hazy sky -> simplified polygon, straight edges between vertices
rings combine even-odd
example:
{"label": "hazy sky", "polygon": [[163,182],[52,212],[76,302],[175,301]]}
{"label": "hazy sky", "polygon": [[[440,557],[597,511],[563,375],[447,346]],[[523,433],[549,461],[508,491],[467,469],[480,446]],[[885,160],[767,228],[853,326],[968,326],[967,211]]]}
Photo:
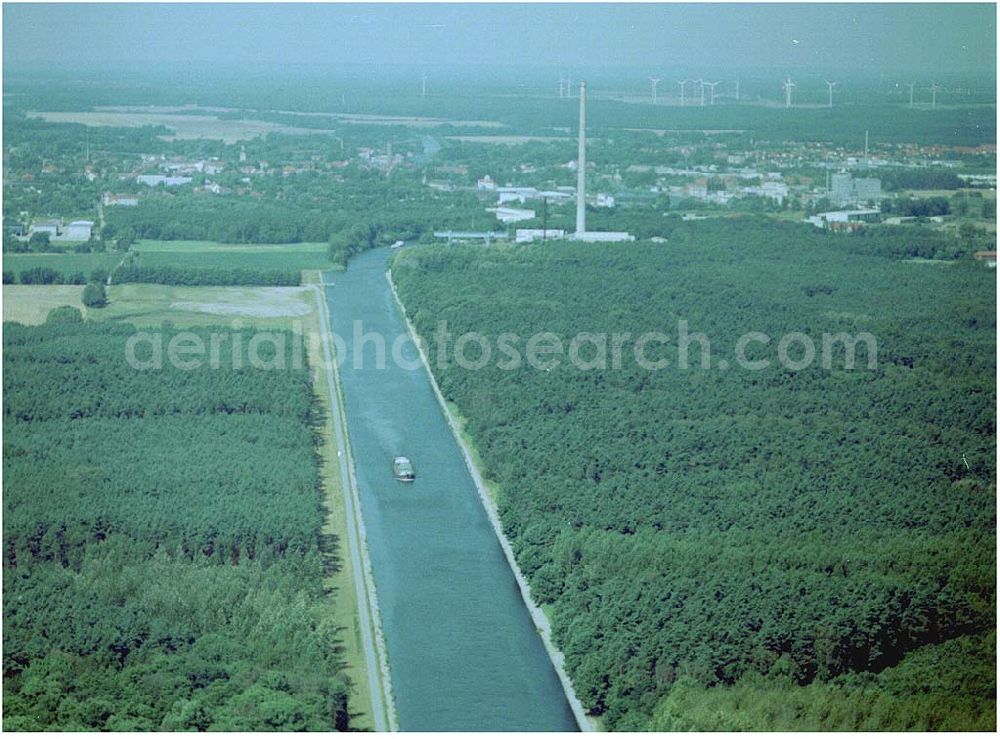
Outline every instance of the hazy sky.
{"label": "hazy sky", "polygon": [[563,4],[488,5],[350,4],[305,5],[3,4],[4,64],[52,62],[68,65],[113,61],[193,62],[203,64],[292,62],[325,65],[353,62],[399,64],[523,64],[545,66],[615,65],[686,68],[694,65],[728,69],[769,68],[892,71],[993,70],[996,64],[996,10],[994,5],[627,5]]}

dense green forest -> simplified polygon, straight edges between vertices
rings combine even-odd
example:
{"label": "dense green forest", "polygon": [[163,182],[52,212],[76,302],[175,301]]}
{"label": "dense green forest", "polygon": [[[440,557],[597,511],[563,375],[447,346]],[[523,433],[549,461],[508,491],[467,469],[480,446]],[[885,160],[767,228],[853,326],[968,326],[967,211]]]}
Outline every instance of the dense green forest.
{"label": "dense green forest", "polygon": [[145,266],[132,262],[124,265],[115,271],[114,278],[117,283],[151,283],[193,286],[205,285],[220,286],[245,286],[252,285],[275,286],[297,286],[301,284],[301,272],[293,269],[281,269],[261,270],[238,268],[172,266],[167,264],[156,266]]}
{"label": "dense green forest", "polygon": [[[4,687],[3,720],[5,730],[328,730],[349,728],[349,706],[324,573],[339,565],[336,543],[321,535],[322,512],[313,427],[317,414],[306,369],[268,370],[250,368],[245,351],[235,367],[230,334],[220,349],[222,368],[135,370],[126,361],[126,342],[134,330],[127,325],[84,323],[75,309],[58,309],[42,327],[3,326],[4,472]],[[263,359],[280,359],[273,345],[260,347]]]}
{"label": "dense green forest", "polygon": [[331,235],[359,226],[376,226],[395,238],[411,239],[437,228],[467,229],[475,227],[477,219],[481,228],[496,227],[496,220],[484,211],[474,196],[439,198],[422,186],[414,175],[400,175],[391,180],[359,171],[353,174],[349,182],[341,184],[318,178],[301,178],[293,184],[283,183],[281,202],[257,202],[227,198],[208,198],[190,194],[173,197],[150,197],[137,207],[109,209],[103,236],[113,238],[125,231],[141,239],[174,240],[206,240],[227,243],[287,243],[327,241]]}
{"label": "dense green forest", "polygon": [[[836,236],[798,225],[747,219],[674,224],[666,244],[418,247],[395,256],[392,271],[408,313],[436,357],[436,323],[445,320],[453,337],[476,330],[495,342],[501,333],[553,332],[567,341],[575,334],[662,331],[675,338],[655,355],[671,362],[665,371],[644,370],[626,349],[620,369],[578,369],[565,361],[550,371],[500,368],[494,360],[476,372],[451,364],[434,369],[446,398],[456,403],[482,456],[485,474],[497,483],[500,514],[535,597],[552,610],[555,634],[580,698],[611,729],[678,728],[745,729],[992,728],[995,724],[995,440],[996,373],[995,274],[967,258],[946,266],[900,260],[915,248],[937,251],[944,236],[926,230],[875,229],[860,238]],[[774,361],[764,370],[719,369],[715,359],[731,356],[740,335],[761,331],[775,339],[797,330],[820,342],[820,333],[868,332],[877,338],[877,366],[789,369]],[[677,321],[711,338],[712,369],[700,369],[696,342],[690,370],[677,370]]]}
{"label": "dense green forest", "polygon": [[[480,84],[464,78],[447,81],[448,95],[435,94],[421,97],[413,70],[388,71],[380,64],[378,75],[363,67],[318,73],[313,69],[286,69],[276,77],[275,69],[246,70],[240,75],[207,70],[194,81],[186,71],[158,65],[130,83],[123,83],[118,70],[74,70],[73,75],[19,73],[5,73],[6,108],[14,112],[26,110],[86,110],[99,105],[182,105],[209,100],[213,106],[234,108],[237,115],[262,111],[272,120],[276,111],[433,117],[457,124],[439,129],[443,133],[483,133],[459,123],[472,120],[497,121],[514,133],[550,132],[554,121],[574,121],[576,100],[555,98],[556,73],[540,87],[536,70],[524,70],[533,83],[528,93],[509,79],[491,86],[496,94],[483,94]],[[648,91],[646,72],[639,72],[627,83],[622,79],[600,81],[592,76],[587,118],[595,132],[608,128],[648,128],[738,130],[750,132],[757,140],[781,140],[857,142],[869,128],[875,141],[973,145],[996,142],[995,98],[941,93],[938,110],[906,108],[905,91],[859,83],[842,92],[838,107],[802,107],[791,110],[761,105],[668,106],[621,102],[624,87],[642,95]],[[758,94],[775,102],[780,95],[779,75],[773,80],[759,81]],[[298,125],[329,125],[318,116],[293,121]],[[826,90],[820,79],[812,83],[819,99]],[[750,81],[744,80],[745,95],[755,97]],[[806,86],[797,90],[798,100],[807,100]],[[991,90],[995,84],[990,79],[983,87]],[[81,77],[94,83],[81,87]]]}

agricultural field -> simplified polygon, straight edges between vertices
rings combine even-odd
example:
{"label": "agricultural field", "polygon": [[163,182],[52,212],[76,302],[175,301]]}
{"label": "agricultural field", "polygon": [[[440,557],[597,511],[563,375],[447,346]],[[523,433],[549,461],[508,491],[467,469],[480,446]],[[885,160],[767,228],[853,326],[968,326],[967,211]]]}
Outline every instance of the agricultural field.
{"label": "agricultural field", "polygon": [[64,306],[74,307],[82,312],[86,312],[81,300],[84,287],[72,285],[6,285],[3,289],[3,310],[2,321],[16,322],[27,325],[36,325],[44,323],[51,310]]}
{"label": "agricultural field", "polygon": [[[580,700],[609,730],[674,729],[980,729],[995,726],[996,274],[970,259],[967,248],[929,229],[879,229],[859,237],[836,237],[805,226],[749,219],[677,224],[664,243],[605,247],[557,242],[540,247],[418,247],[395,255],[392,270],[402,302],[434,358],[443,347],[436,329],[443,320],[453,338],[477,331],[495,351],[484,364],[474,341],[464,353],[473,366],[437,362],[433,368],[443,393],[465,420],[464,431],[475,444],[520,565],[548,614]],[[502,366],[501,334],[517,335],[522,358],[528,336],[553,331],[565,344],[580,334],[665,332],[668,340],[650,345],[646,358],[668,363],[659,372],[639,363],[627,343],[620,364],[574,366],[562,352],[556,367]],[[802,332],[819,347],[822,333],[874,336],[876,364],[870,367],[862,344],[855,367],[848,370],[844,349],[799,368],[777,362],[775,346],[791,332]],[[750,331],[773,337],[745,356],[770,362],[756,371],[735,364],[734,346]],[[692,339],[688,369],[681,369],[680,321],[710,345],[705,369],[702,339]],[[953,262],[931,266],[905,261],[915,256]],[[595,349],[585,342],[580,355],[592,360]]]}
{"label": "agricultural field", "polygon": [[103,252],[105,253],[25,254],[4,254],[2,261],[4,271],[13,273],[18,282],[22,272],[37,268],[54,270],[67,280],[77,273],[89,277],[94,270],[104,270],[109,272],[122,261],[124,254]]}

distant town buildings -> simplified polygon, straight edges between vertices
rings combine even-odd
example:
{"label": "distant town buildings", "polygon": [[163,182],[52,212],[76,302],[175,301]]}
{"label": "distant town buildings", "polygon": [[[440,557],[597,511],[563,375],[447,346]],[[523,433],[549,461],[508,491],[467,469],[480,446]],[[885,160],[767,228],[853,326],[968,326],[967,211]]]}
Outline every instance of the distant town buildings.
{"label": "distant town buildings", "polygon": [[136,179],[137,183],[146,185],[152,187],[162,185],[166,187],[174,187],[188,184],[192,182],[192,178],[184,176],[148,175],[139,175]]}

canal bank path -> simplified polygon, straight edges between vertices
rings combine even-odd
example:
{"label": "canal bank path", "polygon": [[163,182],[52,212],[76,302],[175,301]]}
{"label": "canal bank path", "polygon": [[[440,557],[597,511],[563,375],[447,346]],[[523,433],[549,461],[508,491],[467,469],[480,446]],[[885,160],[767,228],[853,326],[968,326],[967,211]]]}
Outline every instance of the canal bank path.
{"label": "canal bank path", "polygon": [[[407,339],[407,328],[385,276],[388,249],[377,249],[353,258],[346,272],[323,275],[330,322],[341,357],[339,373],[369,556],[376,589],[398,723],[401,730],[573,731],[579,728],[562,683],[533,620],[478,491],[415,346]],[[395,455],[407,455],[416,467],[416,481],[407,484],[394,480],[391,465]],[[401,362],[393,361],[393,343],[402,348]]]}

